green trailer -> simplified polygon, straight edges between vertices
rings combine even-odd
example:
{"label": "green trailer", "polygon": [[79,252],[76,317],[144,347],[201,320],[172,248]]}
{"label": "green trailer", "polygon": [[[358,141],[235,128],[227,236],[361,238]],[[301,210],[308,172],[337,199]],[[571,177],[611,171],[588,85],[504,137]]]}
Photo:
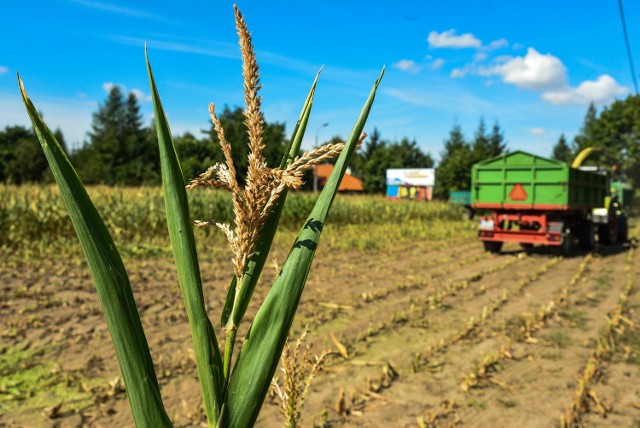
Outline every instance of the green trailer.
{"label": "green trailer", "polygon": [[476,209],[492,210],[492,215],[483,217],[480,221],[478,234],[488,251],[499,252],[504,242],[517,242],[526,248],[537,244],[559,247],[562,252],[568,252],[574,239],[578,240],[582,249],[588,250],[594,247],[596,229],[602,241],[610,241],[617,232],[616,225],[607,216],[607,224],[601,225],[594,223],[592,214],[595,210],[605,208],[610,211],[606,204],[609,194],[609,183],[606,175],[597,171],[586,171],[572,167],[563,162],[538,156],[522,151],[514,151],[474,164],[472,169],[471,206]]}

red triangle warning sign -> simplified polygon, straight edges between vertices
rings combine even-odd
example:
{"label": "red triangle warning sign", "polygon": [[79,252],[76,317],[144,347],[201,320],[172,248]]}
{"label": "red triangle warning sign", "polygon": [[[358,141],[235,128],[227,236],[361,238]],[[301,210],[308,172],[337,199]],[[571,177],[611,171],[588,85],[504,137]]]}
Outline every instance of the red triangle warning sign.
{"label": "red triangle warning sign", "polygon": [[520,185],[519,183],[514,185],[509,194],[509,198],[514,201],[522,201],[527,200],[528,196],[524,188],[521,183]]}

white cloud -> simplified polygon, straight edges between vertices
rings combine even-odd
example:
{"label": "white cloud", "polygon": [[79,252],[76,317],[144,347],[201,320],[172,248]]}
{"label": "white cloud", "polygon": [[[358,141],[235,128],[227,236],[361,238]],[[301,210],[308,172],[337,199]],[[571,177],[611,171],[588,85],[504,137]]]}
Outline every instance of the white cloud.
{"label": "white cloud", "polygon": [[125,85],[119,84],[112,82],[105,82],[101,85],[106,94],[109,94],[114,86],[118,86],[123,94],[127,94],[132,93],[136,97],[139,102],[151,102],[151,96],[145,94],[141,89],[135,88],[128,90]]}
{"label": "white cloud", "polygon": [[490,77],[494,75],[495,75],[494,69],[492,67],[488,67],[480,65],[474,71],[477,75],[485,77]]}
{"label": "white cloud", "polygon": [[455,49],[466,48],[471,48],[487,50],[492,50],[507,46],[509,44],[507,40],[503,38],[498,39],[491,42],[487,45],[483,45],[481,41],[471,33],[467,33],[458,35],[455,29],[451,29],[440,33],[436,31],[431,31],[428,36],[427,40],[431,49],[440,48],[451,48]]}
{"label": "white cloud", "polygon": [[115,85],[113,82],[104,82],[102,85],[102,87],[105,93],[109,94],[112,89]]}
{"label": "white cloud", "polygon": [[143,91],[137,88],[133,88],[130,92],[131,94],[132,92],[139,102],[151,102],[151,97],[150,95],[146,95]]}
{"label": "white cloud", "polygon": [[493,60],[494,63],[503,62],[492,67],[484,67],[471,64],[452,72],[451,77],[462,77],[467,74],[471,73],[486,77],[497,75],[502,77],[503,82],[515,85],[520,88],[543,92],[541,96],[543,100],[553,104],[587,104],[591,102],[598,104],[605,104],[610,102],[618,96],[628,93],[628,88],[621,86],[610,76],[606,74],[599,76],[597,80],[586,80],[576,87],[569,86],[567,76],[567,70],[560,59],[550,54],[541,54],[533,48],[529,48],[526,55],[512,58],[504,57],[498,57]]}
{"label": "white cloud", "polygon": [[526,55],[517,57],[499,56],[492,59],[492,66],[479,65],[478,62],[484,59],[483,52],[478,52],[474,57],[474,62],[467,64],[463,67],[452,70],[450,77],[455,78],[461,78],[469,74],[490,78],[492,76],[500,76],[503,82],[525,89],[542,92],[541,98],[552,104],[587,104],[591,102],[598,104],[606,104],[614,100],[618,96],[628,93],[629,89],[620,85],[610,76],[606,74],[601,75],[595,80],[586,80],[576,87],[569,87],[566,68],[560,59],[551,54],[542,54],[533,48],[528,48]]}
{"label": "white cloud", "polygon": [[414,62],[416,61],[403,59],[392,64],[394,67],[400,70],[405,72],[414,74],[419,72],[422,68]]}
{"label": "white cloud", "polygon": [[452,29],[439,33],[435,31],[430,32],[427,39],[430,48],[452,48],[456,49],[463,48],[481,48],[482,44],[480,40],[476,38],[473,34],[469,33],[458,35],[456,35],[456,29]]}
{"label": "white cloud", "polygon": [[600,76],[594,81],[584,81],[578,87],[574,88],[568,86],[554,91],[547,91],[541,95],[544,100],[553,104],[587,104],[591,102],[598,104],[605,104],[611,102],[617,96],[623,95],[628,92],[628,88],[621,86],[610,76],[605,74]]}
{"label": "white cloud", "polygon": [[502,76],[504,82],[513,84],[521,88],[536,90],[546,90],[564,87],[567,83],[566,72],[566,68],[558,58],[550,54],[541,54],[533,48],[529,48],[525,57],[516,57],[501,65],[494,67],[493,72]]}
{"label": "white cloud", "polygon": [[494,57],[492,61],[496,63],[504,63],[509,61],[514,58],[512,57],[514,56],[506,55],[500,55],[498,56]]}
{"label": "white cloud", "polygon": [[543,128],[537,127],[532,129],[528,132],[532,135],[536,135],[537,136],[542,135],[546,133],[546,130]]}
{"label": "white cloud", "polygon": [[450,74],[451,77],[454,78],[460,78],[465,77],[468,72],[469,72],[468,68],[464,67],[466,68],[457,68],[452,70]]}
{"label": "white cloud", "polygon": [[492,41],[487,47],[489,49],[497,49],[501,47],[505,47],[508,46],[508,41],[505,39],[503,38]]}
{"label": "white cloud", "polygon": [[9,68],[5,66],[0,66],[0,75],[3,74],[7,73],[9,70]]}
{"label": "white cloud", "polygon": [[479,62],[483,61],[489,56],[484,52],[478,52],[473,56],[474,61]]}
{"label": "white cloud", "polygon": [[437,70],[441,68],[445,64],[445,60],[441,58],[438,58],[434,60],[433,61],[430,66],[431,66],[432,69]]}

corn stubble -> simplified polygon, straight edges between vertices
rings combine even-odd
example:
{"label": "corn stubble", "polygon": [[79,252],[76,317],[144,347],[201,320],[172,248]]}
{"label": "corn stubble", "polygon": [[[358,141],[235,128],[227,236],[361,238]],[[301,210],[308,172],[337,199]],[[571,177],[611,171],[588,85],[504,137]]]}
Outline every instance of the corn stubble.
{"label": "corn stubble", "polygon": [[288,339],[281,357],[281,378],[274,377],[272,381],[272,393],[280,399],[282,413],[285,427],[296,427],[301,417],[305,401],[313,380],[316,375],[322,368],[325,358],[333,353],[328,350],[324,350],[318,355],[312,354],[312,344],[307,344],[301,354],[302,346],[309,331],[308,324],[301,335],[296,341],[295,346],[291,347]]}
{"label": "corn stubble", "polygon": [[[356,149],[364,138],[363,129],[384,70],[376,81],[346,143],[329,145],[298,156],[315,94],[317,76],[308,95],[288,148],[278,168],[269,168],[262,153],[264,148],[259,71],[250,33],[239,9],[234,7],[243,63],[245,114],[249,149],[247,179],[243,190],[238,183],[229,145],[212,103],[209,110],[226,162],[214,165],[186,186],[147,55],[147,67],[151,88],[160,155],[165,206],[169,235],[194,345],[197,368],[209,426],[226,427],[246,427],[254,424],[277,368],[315,253],[321,232],[341,180]],[[107,228],[61,147],[37,112],[18,77],[22,97],[55,178],[88,262],[113,341],[136,426],[147,427],[171,426],[171,422],[164,407],[149,350],[126,271]],[[222,188],[231,193],[235,218],[232,223],[216,222],[226,237],[232,252],[233,275],[221,313],[220,324],[226,335],[224,349],[219,348],[217,337],[206,308],[186,188]],[[339,153],[334,169],[292,247],[288,257],[258,311],[234,361],[237,328],[242,321],[265,262],[277,228],[288,189],[301,187],[303,172]],[[293,417],[287,422],[289,427],[297,424],[309,384],[325,356],[324,352],[311,366],[306,381],[291,376],[292,382],[305,385],[302,390],[288,388],[280,389]],[[299,354],[300,341],[292,354],[287,351],[283,368],[286,375],[302,371],[293,358]],[[196,221],[195,226],[207,226],[209,221]]]}

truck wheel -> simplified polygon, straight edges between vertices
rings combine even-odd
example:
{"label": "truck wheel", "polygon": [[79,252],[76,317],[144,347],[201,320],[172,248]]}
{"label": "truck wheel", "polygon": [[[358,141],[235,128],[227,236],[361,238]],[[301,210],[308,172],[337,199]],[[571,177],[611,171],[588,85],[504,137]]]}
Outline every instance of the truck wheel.
{"label": "truck wheel", "polygon": [[608,224],[600,224],[598,227],[598,239],[601,244],[607,245],[616,244],[618,237],[618,219],[615,213],[615,209],[612,204],[609,208],[608,219]]}
{"label": "truck wheel", "polygon": [[594,249],[595,243],[595,229],[594,224],[590,221],[581,224],[578,240],[579,238],[579,246],[581,250],[586,251],[590,251]]}
{"label": "truck wheel", "polygon": [[621,216],[616,219],[618,220],[617,227],[617,241],[620,243],[626,243],[628,240],[628,226],[627,217],[625,216]]}
{"label": "truck wheel", "polygon": [[493,253],[499,253],[501,250],[503,243],[504,242],[490,241],[483,241],[485,251],[487,251]]}
{"label": "truck wheel", "polygon": [[534,246],[534,244],[530,243],[520,243],[520,247],[524,250],[526,251],[530,251]]}
{"label": "truck wheel", "polygon": [[602,225],[598,225],[597,231],[598,237],[598,242],[601,244],[605,245],[609,245],[611,242],[611,236],[610,229],[608,225],[609,224],[600,224]]}
{"label": "truck wheel", "polygon": [[599,243],[605,245],[610,245],[615,243],[617,236],[615,236],[614,232],[609,224],[600,224],[597,229],[598,239]]}
{"label": "truck wheel", "polygon": [[572,237],[572,233],[570,229],[566,228],[563,233],[562,240],[560,245],[552,248],[552,253],[563,256],[568,256],[571,252]]}

